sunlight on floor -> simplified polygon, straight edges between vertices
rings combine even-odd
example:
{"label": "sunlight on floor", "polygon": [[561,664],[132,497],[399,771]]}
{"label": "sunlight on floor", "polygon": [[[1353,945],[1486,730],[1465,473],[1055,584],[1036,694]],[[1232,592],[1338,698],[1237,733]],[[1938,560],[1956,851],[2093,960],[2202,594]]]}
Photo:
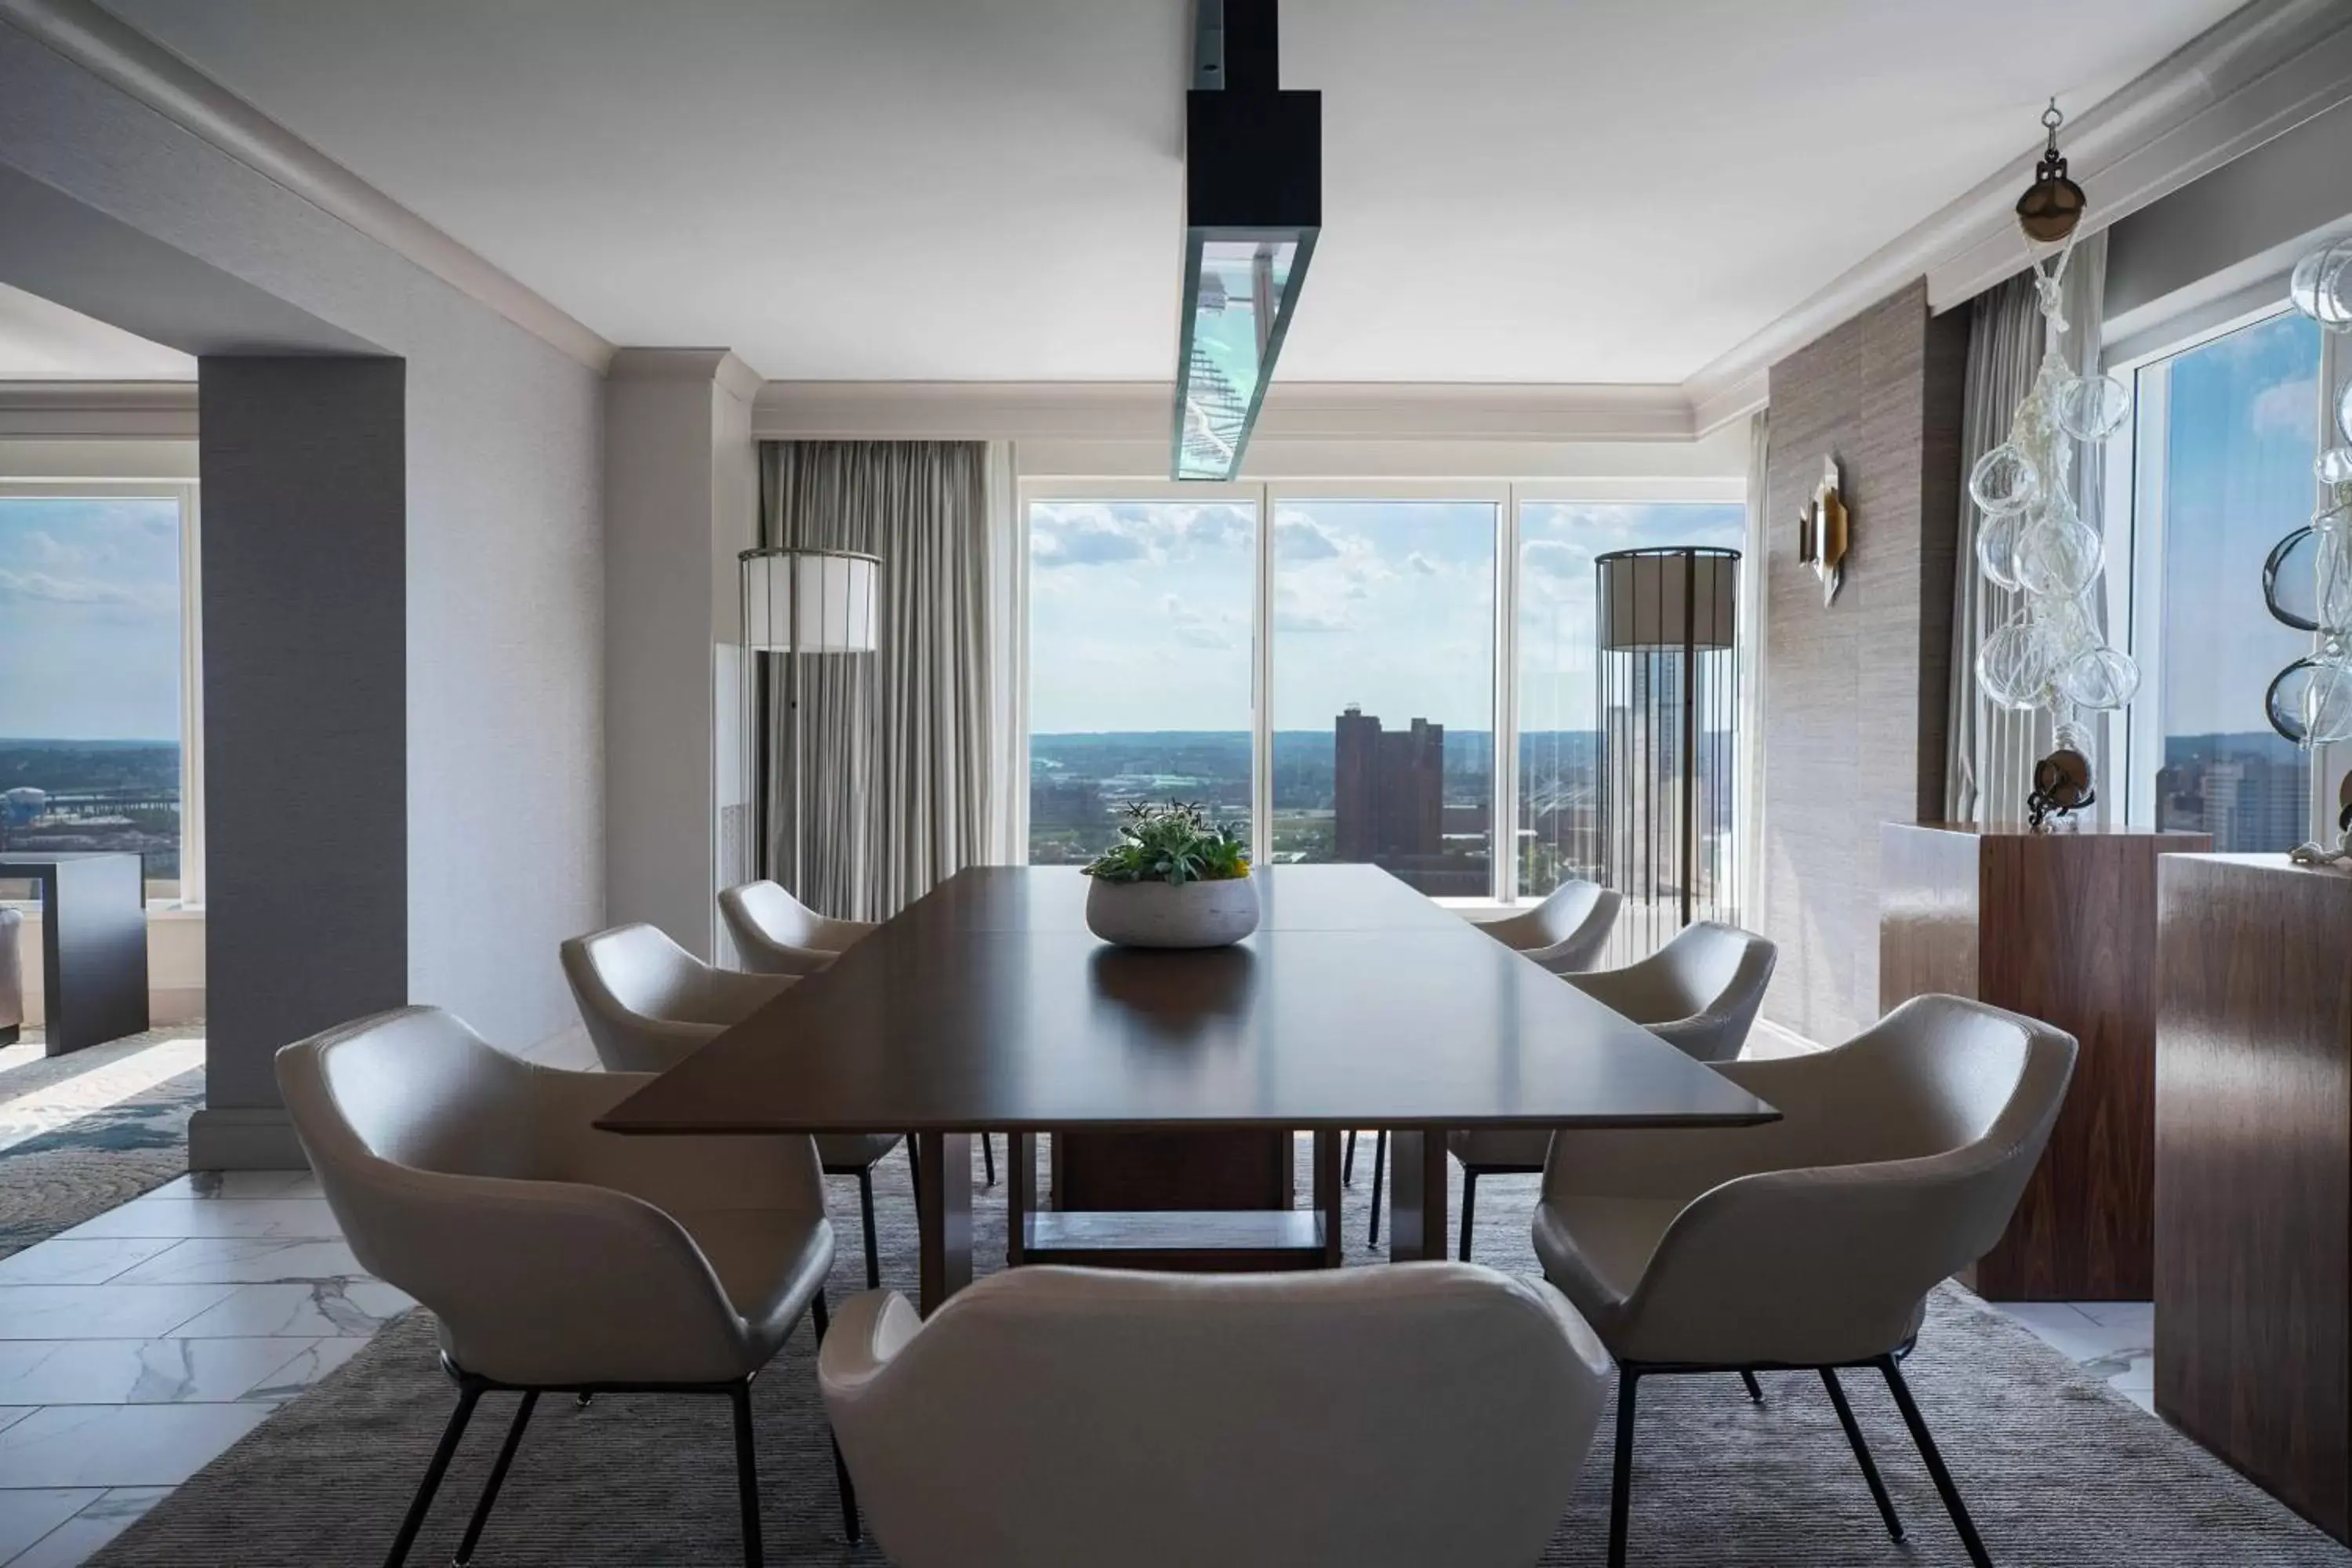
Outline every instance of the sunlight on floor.
{"label": "sunlight on floor", "polygon": [[[21,1043],[0,1052],[0,1151],[54,1131],[78,1118],[108,1108],[205,1065],[205,1040],[200,1036],[97,1047],[58,1058],[43,1058],[39,1043]],[[20,1076],[27,1083],[21,1092],[11,1093],[8,1079]],[[37,1068],[53,1065],[65,1069],[60,1077],[37,1072]],[[86,1057],[91,1059],[78,1070],[68,1066]]]}

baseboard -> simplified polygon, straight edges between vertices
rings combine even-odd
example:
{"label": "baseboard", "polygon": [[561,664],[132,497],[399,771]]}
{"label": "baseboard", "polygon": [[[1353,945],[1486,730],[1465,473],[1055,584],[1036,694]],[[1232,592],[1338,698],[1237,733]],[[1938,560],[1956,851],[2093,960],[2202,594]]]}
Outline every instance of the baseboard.
{"label": "baseboard", "polygon": [[304,1170],[309,1164],[287,1112],[281,1108],[230,1109],[200,1108],[192,1114],[189,1129],[189,1164],[191,1171],[254,1170]]}

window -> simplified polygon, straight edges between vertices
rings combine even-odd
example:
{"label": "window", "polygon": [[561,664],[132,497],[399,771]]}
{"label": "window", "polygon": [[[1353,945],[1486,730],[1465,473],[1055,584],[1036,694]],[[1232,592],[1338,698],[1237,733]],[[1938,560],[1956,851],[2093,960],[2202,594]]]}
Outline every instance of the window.
{"label": "window", "polygon": [[1030,506],[1030,860],[1036,864],[1083,864],[1114,841],[1118,810],[1133,803],[1174,798],[1201,803],[1218,819],[1249,826],[1252,817],[1253,664],[1257,506],[1246,501],[1036,501]]}
{"label": "window", "polygon": [[[1042,481],[1026,485],[1029,853],[1033,864],[1080,864],[1112,840],[1118,808],[1141,800],[1193,799],[1247,831],[1261,863],[1356,861],[1381,865],[1432,897],[1477,901],[1542,897],[1567,877],[1600,875],[1595,796],[1598,741],[1594,558],[1612,550],[1664,543],[1746,547],[1743,480],[1615,481],[1610,489],[1426,481],[1370,487],[1297,483],[1086,488]],[[1707,804],[1709,869],[1718,885],[1738,882],[1738,801]],[[1497,813],[1508,809],[1510,836],[1497,843]],[[1743,765],[1713,773],[1742,781]]]}
{"label": "window", "polygon": [[[1598,710],[1596,558],[1618,550],[1670,545],[1745,547],[1746,510],[1740,504],[1643,503],[1598,504],[1543,501],[1522,504],[1517,623],[1517,890],[1522,898],[1541,898],[1570,879],[1608,881],[1599,818],[1601,724]],[[1711,886],[1736,883],[1731,845],[1737,813],[1727,799],[1704,801],[1701,842],[1707,848]],[[1703,769],[1706,777],[1730,776],[1732,769]]]}
{"label": "window", "polygon": [[16,851],[118,850],[142,854],[150,898],[196,900],[198,837],[191,806],[196,791],[191,486],[58,488],[13,485],[0,491],[0,847]]}
{"label": "window", "polygon": [[1494,620],[1496,504],[1487,502],[1294,500],[1275,504],[1271,860],[1275,862],[1372,862],[1430,896],[1488,897],[1494,792]]}
{"label": "window", "polygon": [[2273,731],[2265,719],[2265,692],[2280,669],[2311,651],[2311,637],[2273,620],[2263,601],[2263,562],[2276,542],[2309,520],[2317,492],[2312,468],[2322,422],[2320,328],[2292,311],[2265,319],[2137,370],[2132,505],[2137,650],[2154,688],[2136,704],[2133,736],[2136,784],[2147,792],[2131,814],[2158,826],[2209,832],[2220,852],[2283,852],[2309,837],[2311,774],[2307,755]]}

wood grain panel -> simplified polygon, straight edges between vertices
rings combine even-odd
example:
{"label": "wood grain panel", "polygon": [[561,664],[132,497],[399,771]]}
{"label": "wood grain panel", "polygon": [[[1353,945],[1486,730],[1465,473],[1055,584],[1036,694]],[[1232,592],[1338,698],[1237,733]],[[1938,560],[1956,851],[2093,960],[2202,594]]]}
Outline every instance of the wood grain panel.
{"label": "wood grain panel", "polygon": [[2074,1034],[2081,1045],[2074,1081],[2047,1149],[2000,1243],[1976,1266],[1969,1282],[1992,1300],[2148,1300],[2154,1286],[2154,1102],[2158,867],[2167,854],[2210,849],[2207,836],[2084,826],[2074,831],[2037,834],[2020,826],[1976,827],[1888,824],[1883,830],[1882,1007],[1935,990],[1969,996],[2045,1020]]}
{"label": "wood grain panel", "polygon": [[2352,1277],[2352,878],[2342,872],[2294,867],[2280,856],[2179,856],[2167,858],[2159,877],[2160,980],[2156,1103],[2156,1401],[2162,1415],[2340,1540],[2352,1539],[2351,1361]]}
{"label": "wood grain panel", "polygon": [[1063,1130],[1054,1135],[1051,1151],[1053,1205],[1056,1211],[1096,1210],[1159,1211],[1288,1209],[1294,1198],[1295,1154],[1293,1135],[1287,1131],[1174,1131],[1107,1132]]}

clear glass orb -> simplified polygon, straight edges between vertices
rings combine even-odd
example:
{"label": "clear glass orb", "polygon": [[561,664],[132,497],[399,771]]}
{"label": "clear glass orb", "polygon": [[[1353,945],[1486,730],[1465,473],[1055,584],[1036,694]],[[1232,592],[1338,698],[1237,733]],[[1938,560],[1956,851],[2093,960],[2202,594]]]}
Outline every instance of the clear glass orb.
{"label": "clear glass orb", "polygon": [[1975,465],[1969,478],[1970,496],[1989,518],[2018,513],[2033,503],[2042,494],[2041,475],[2029,458],[2014,444],[2005,443],[1988,451]]}
{"label": "clear glass orb", "polygon": [[[2352,482],[2352,447],[2339,446],[2324,450],[2315,461],[2313,470],[2321,482],[2331,485]],[[2347,382],[2347,392],[2352,392],[2352,382]]]}
{"label": "clear glass orb", "polygon": [[2313,565],[2315,594],[2312,614],[2315,630],[2335,638],[2352,635],[2352,504],[2326,510],[2315,517],[2313,531],[2318,541]]}
{"label": "clear glass orb", "polygon": [[2336,427],[2347,441],[2352,441],[2352,380],[2347,380],[2338,395],[2336,408]]}
{"label": "clear glass orb", "polygon": [[2079,707],[2095,710],[2110,710],[2123,708],[2132,700],[2139,686],[2140,672],[2134,659],[2112,647],[2097,646],[2079,653],[2060,668],[2053,682],[2061,694]]}
{"label": "clear glass orb", "polygon": [[2265,696],[2267,715],[2273,729],[2285,738],[2304,745],[2333,744],[2352,738],[2352,669],[2340,654],[2333,660],[2314,657],[2298,660],[2283,669]]}
{"label": "clear glass orb", "polygon": [[2104,441],[2120,430],[2131,416],[2131,394],[2121,380],[2110,374],[2074,378],[2061,384],[2057,391],[2055,418],[2061,429],[2077,439],[2091,442]]}
{"label": "clear glass orb", "polygon": [[2295,309],[2332,331],[2352,330],[2352,238],[2336,240],[2301,258],[2292,271],[2289,294]]}
{"label": "clear glass orb", "polygon": [[2271,552],[2263,567],[2263,594],[2266,605],[2273,618],[2297,630],[2316,630],[2318,533],[2308,526],[2286,534]]}
{"label": "clear glass orb", "polygon": [[1992,633],[1979,648],[1976,667],[1979,686],[1990,701],[2005,708],[2030,709],[2040,705],[2047,695],[2057,663],[2053,639],[2047,626],[2022,612]]}
{"label": "clear glass orb", "polygon": [[2015,574],[2014,553],[2021,521],[2015,514],[1987,517],[1979,526],[1977,537],[1977,557],[1984,577],[1993,584],[2006,590],[2015,590],[2019,585]]}
{"label": "clear glass orb", "polygon": [[2070,598],[2083,593],[2095,579],[2103,563],[2103,544],[2097,533],[2082,521],[2070,504],[2053,504],[2040,521],[2031,523],[2019,534],[2015,552],[2015,574],[2021,588],[2033,595]]}

